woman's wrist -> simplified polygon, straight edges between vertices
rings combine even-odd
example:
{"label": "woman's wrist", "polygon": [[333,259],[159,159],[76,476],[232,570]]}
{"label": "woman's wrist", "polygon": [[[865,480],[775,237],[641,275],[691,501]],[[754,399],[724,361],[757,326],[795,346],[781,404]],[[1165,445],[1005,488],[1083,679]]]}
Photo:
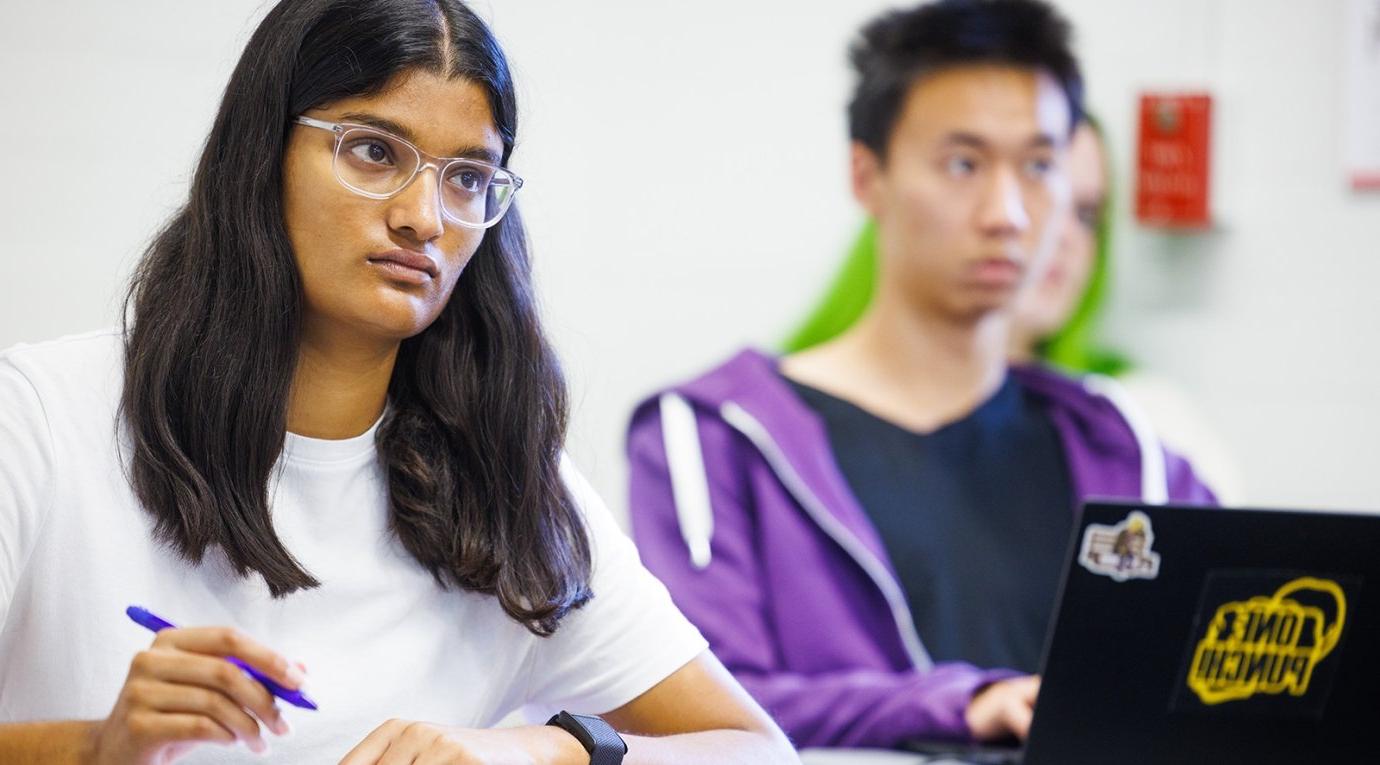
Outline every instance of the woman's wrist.
{"label": "woman's wrist", "polygon": [[33,762],[54,763],[62,765],[95,765],[95,735],[100,723],[96,721],[56,721],[0,724],[0,762]]}
{"label": "woman's wrist", "polygon": [[590,756],[578,739],[568,732],[555,725],[531,726],[531,740],[536,743],[533,754],[536,762],[564,765],[590,765]]}
{"label": "woman's wrist", "polygon": [[97,759],[98,745],[105,720],[82,721],[83,731],[76,744],[77,750],[74,755],[73,762],[79,765],[100,765]]}

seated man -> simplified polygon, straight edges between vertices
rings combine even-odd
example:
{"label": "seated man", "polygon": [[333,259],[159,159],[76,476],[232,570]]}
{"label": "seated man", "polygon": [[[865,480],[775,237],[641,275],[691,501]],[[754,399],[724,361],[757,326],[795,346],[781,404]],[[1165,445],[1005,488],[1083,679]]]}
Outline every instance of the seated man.
{"label": "seated man", "polygon": [[894,746],[911,738],[991,740],[1026,735],[1038,685],[1037,672],[1076,504],[1090,495],[1211,503],[1212,497],[1184,461],[1164,451],[1095,379],[1072,380],[1040,367],[1007,367],[1008,307],[1052,249],[1069,201],[1064,155],[1081,107],[1081,80],[1065,21],[1038,0],[944,0],[910,10],[889,12],[865,27],[851,54],[859,78],[849,109],[853,193],[876,222],[879,269],[874,301],[857,324],[829,343],[780,359],[751,350],[638,406],[629,431],[632,524],[645,561],[743,684],[768,708],[801,746]]}

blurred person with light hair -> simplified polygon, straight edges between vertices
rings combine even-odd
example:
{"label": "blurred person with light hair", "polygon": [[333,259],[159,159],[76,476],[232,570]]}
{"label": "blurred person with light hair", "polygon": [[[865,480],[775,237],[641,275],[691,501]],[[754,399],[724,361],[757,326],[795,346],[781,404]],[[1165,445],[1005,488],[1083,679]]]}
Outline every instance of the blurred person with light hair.
{"label": "blurred person with light hair", "polygon": [[1110,290],[1112,234],[1111,200],[1112,174],[1107,142],[1100,125],[1088,118],[1076,130],[1069,149],[1069,174],[1072,190],[1072,205],[1059,244],[1042,276],[1015,302],[1010,323],[1009,358],[1016,364],[1046,363],[1073,374],[1112,377],[1121,389],[1125,404],[1143,413],[1147,429],[1175,451],[1187,457],[1221,501],[1229,505],[1240,501],[1244,492],[1239,468],[1229,449],[1179,385],[1099,343],[1100,320]]}

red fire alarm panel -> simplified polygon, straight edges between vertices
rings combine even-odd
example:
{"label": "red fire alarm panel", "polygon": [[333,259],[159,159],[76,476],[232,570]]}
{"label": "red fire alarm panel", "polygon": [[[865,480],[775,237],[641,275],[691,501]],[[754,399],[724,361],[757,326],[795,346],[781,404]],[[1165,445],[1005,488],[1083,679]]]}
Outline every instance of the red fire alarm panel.
{"label": "red fire alarm panel", "polygon": [[1205,228],[1211,224],[1210,199],[1210,148],[1212,103],[1210,95],[1194,93],[1179,94],[1143,94],[1140,100],[1139,130],[1136,182],[1136,214],[1139,221],[1146,225],[1170,228]]}

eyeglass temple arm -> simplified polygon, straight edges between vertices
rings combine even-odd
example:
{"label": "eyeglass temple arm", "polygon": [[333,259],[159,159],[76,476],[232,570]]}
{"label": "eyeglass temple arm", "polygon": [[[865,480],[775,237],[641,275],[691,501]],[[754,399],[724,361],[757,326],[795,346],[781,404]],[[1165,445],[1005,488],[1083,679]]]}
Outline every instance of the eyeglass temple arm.
{"label": "eyeglass temple arm", "polygon": [[331,131],[338,134],[344,132],[344,127],[337,123],[320,120],[303,115],[298,115],[293,122],[307,126]]}

